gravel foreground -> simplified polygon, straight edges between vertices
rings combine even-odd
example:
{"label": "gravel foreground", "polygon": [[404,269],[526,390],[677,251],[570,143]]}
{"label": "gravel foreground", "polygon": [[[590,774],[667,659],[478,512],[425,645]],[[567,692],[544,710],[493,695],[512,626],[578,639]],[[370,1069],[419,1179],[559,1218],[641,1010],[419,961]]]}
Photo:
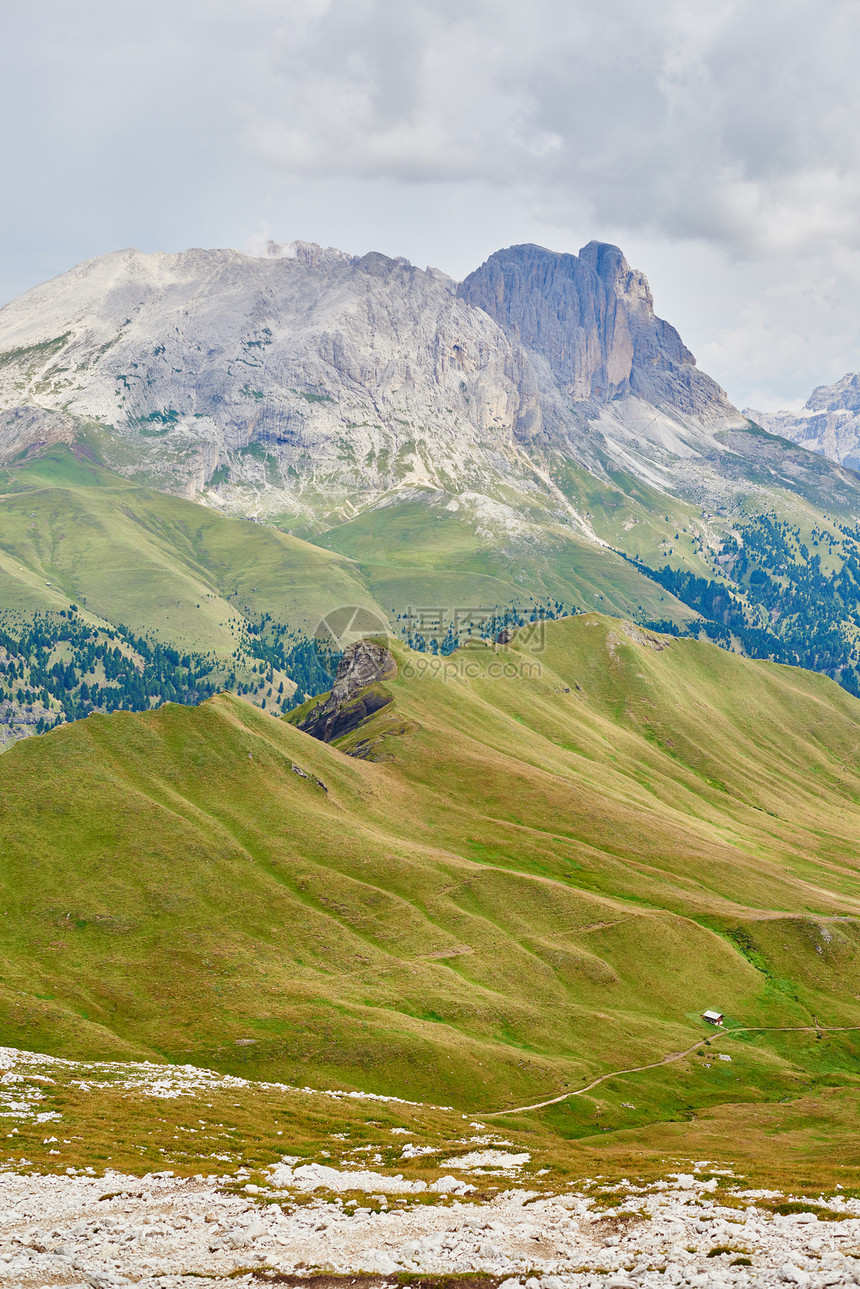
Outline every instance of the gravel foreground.
{"label": "gravel foreground", "polygon": [[[373,1196],[382,1212],[312,1193],[313,1177],[305,1177],[304,1202],[294,1208],[286,1193],[281,1203],[258,1203],[257,1194],[227,1194],[210,1178],[181,1179],[165,1175],[37,1176],[8,1172],[0,1176],[0,1286],[4,1289],[45,1289],[49,1286],[102,1289],[129,1284],[166,1289],[271,1283],[333,1289],[339,1275],[355,1289],[396,1289],[398,1278],[419,1285],[423,1277],[446,1277],[450,1289],[466,1275],[475,1289],[621,1289],[625,1286],[688,1285],[827,1286],[860,1284],[860,1200],[830,1200],[822,1218],[810,1211],[781,1216],[761,1207],[763,1201],[784,1198],[772,1192],[734,1190],[726,1207],[714,1196],[715,1182],[681,1174],[639,1193],[626,1192],[615,1208],[596,1207],[592,1199],[573,1193],[553,1195],[512,1188],[485,1203],[472,1202],[463,1191],[399,1208],[394,1194]],[[289,1178],[290,1170],[278,1165],[272,1179]],[[437,1278],[427,1289],[441,1289]]]}

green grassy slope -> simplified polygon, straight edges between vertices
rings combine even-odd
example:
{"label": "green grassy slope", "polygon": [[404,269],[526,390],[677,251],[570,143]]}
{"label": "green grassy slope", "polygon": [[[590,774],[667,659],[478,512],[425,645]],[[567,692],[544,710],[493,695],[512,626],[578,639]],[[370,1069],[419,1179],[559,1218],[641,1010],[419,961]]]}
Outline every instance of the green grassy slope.
{"label": "green grassy slope", "polygon": [[580,611],[598,607],[603,611],[649,619],[672,619],[680,625],[698,616],[612,551],[571,535],[569,531],[546,529],[540,542],[514,538],[496,544],[479,538],[471,522],[416,500],[370,511],[314,539],[320,545],[354,559],[374,597],[391,613],[437,606],[452,610],[558,600]]}
{"label": "green grassy slope", "polygon": [[346,604],[376,605],[347,560],[270,528],[247,521],[227,519],[206,507],[132,484],[65,447],[55,447],[38,459],[0,472],[0,607],[24,618],[42,610],[60,610],[77,601],[95,619],[124,624],[138,634],[153,632],[179,647],[228,657],[236,645],[236,634],[246,617],[258,621],[264,615],[309,632],[326,612]]}
{"label": "green grassy slope", "polygon": [[[0,1042],[72,1055],[155,1055],[293,1082],[360,1087],[486,1110],[556,1095],[608,1070],[645,1063],[709,1036],[698,1013],[717,1006],[737,1025],[811,1027],[812,1033],[745,1036],[730,1067],[697,1065],[681,1084],[670,1069],[636,1085],[640,1122],[680,1115],[684,1106],[781,1097],[857,1067],[858,1041],[850,1032],[816,1040],[815,1025],[860,1025],[860,866],[855,849],[860,812],[860,704],[823,677],[739,658],[708,645],[656,637],[594,614],[547,625],[546,650],[466,648],[444,661],[395,647],[401,670],[389,684],[395,702],[336,748],[224,695],[195,710],[169,705],[151,714],[95,716],[16,746],[1,759]],[[579,1133],[588,1103],[583,1097],[552,1112],[565,1132]],[[343,755],[360,743],[376,760]]]}

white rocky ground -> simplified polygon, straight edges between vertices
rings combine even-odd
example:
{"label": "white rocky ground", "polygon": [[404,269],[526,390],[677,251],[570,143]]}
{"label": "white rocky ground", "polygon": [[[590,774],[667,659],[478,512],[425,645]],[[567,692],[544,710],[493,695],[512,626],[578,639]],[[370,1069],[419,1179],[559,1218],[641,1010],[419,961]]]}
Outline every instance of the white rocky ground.
{"label": "white rocky ground", "polygon": [[[457,1140],[474,1148],[441,1161],[451,1171],[429,1183],[362,1167],[364,1146],[341,1168],[285,1156],[254,1183],[245,1170],[183,1178],[166,1171],[134,1176],[110,1170],[97,1177],[91,1168],[46,1176],[24,1171],[30,1161],[10,1156],[0,1170],[0,1289],[108,1289],[120,1285],[161,1286],[293,1283],[326,1272],[309,1289],[333,1289],[331,1275],[371,1277],[360,1289],[396,1289],[397,1277],[485,1275],[503,1289],[619,1289],[625,1286],[828,1286],[860,1284],[860,1200],[839,1197],[806,1202],[806,1210],[782,1216],[771,1209],[783,1195],[733,1186],[729,1170],[707,1170],[707,1160],[648,1187],[622,1182],[594,1199],[592,1178],[540,1192],[518,1177],[531,1158],[478,1122],[469,1126],[484,1134]],[[282,1089],[191,1067],[106,1063],[86,1065],[4,1048],[0,1052],[0,1112],[13,1148],[17,1123],[42,1126],[48,1142],[70,1129],[58,1112],[44,1109],[53,1074],[96,1096],[107,1086],[161,1100],[226,1090]],[[325,1093],[283,1088],[298,1095],[331,1100],[359,1098],[407,1107],[415,1104],[361,1093]],[[492,1176],[507,1187],[491,1199],[477,1200],[474,1183]],[[401,1159],[428,1152],[404,1140]],[[388,1130],[400,1140],[412,1132],[397,1126]]]}
{"label": "white rocky ground", "polygon": [[[260,1282],[277,1273],[305,1273],[317,1268],[340,1274],[366,1272],[392,1284],[397,1273],[458,1276],[481,1271],[511,1289],[571,1289],[599,1285],[614,1289],[629,1285],[794,1285],[815,1287],[860,1283],[860,1204],[850,1200],[837,1205],[846,1220],[819,1220],[813,1212],[781,1217],[756,1206],[764,1192],[736,1192],[744,1207],[723,1207],[708,1191],[716,1184],[683,1174],[647,1193],[629,1193],[618,1207],[594,1209],[594,1201],[575,1193],[549,1196],[514,1188],[481,1205],[453,1195],[431,1204],[392,1203],[380,1212],[323,1198],[287,1211],[290,1202],[259,1204],[256,1196],[224,1195],[213,1178],[175,1179],[166,1175],[33,1178],[8,1172],[0,1180],[0,1286],[87,1286],[98,1289],[131,1283],[147,1286],[209,1285]],[[732,1252],[709,1258],[710,1249],[728,1245]],[[738,1257],[748,1257],[753,1266],[731,1266]]]}

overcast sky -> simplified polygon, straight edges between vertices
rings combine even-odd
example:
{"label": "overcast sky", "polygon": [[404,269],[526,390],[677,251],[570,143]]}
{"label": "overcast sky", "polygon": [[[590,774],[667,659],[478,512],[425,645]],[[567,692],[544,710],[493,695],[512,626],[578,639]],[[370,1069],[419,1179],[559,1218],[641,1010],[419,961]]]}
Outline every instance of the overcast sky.
{"label": "overcast sky", "polygon": [[858,0],[445,0],[68,0],[1,0],[0,93],[4,124],[0,139],[0,303],[89,257],[128,245],[156,251],[225,245],[252,251],[264,238],[313,240],[359,254],[374,248],[462,277],[500,246],[527,241],[574,252],[592,238],[616,242],[650,279],[658,312],[676,325],[704,368],[723,384],[736,404],[764,408],[799,405],[814,386],[860,368],[860,9]]}

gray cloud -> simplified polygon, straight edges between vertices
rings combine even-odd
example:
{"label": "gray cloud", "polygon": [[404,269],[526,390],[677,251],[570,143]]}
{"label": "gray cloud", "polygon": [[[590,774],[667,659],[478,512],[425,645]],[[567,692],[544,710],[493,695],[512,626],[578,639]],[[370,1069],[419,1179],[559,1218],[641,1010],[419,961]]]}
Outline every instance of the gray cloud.
{"label": "gray cloud", "polygon": [[246,143],[262,158],[295,174],[350,176],[422,183],[477,181],[514,192],[541,216],[596,220],[651,233],[715,240],[740,255],[807,247],[824,236],[858,244],[860,181],[860,82],[853,65],[860,35],[860,10],[853,0],[760,0],[756,3],[614,0],[599,5],[548,0],[469,0],[456,6],[447,0],[330,0],[305,14],[272,51],[271,73],[246,108]]}

